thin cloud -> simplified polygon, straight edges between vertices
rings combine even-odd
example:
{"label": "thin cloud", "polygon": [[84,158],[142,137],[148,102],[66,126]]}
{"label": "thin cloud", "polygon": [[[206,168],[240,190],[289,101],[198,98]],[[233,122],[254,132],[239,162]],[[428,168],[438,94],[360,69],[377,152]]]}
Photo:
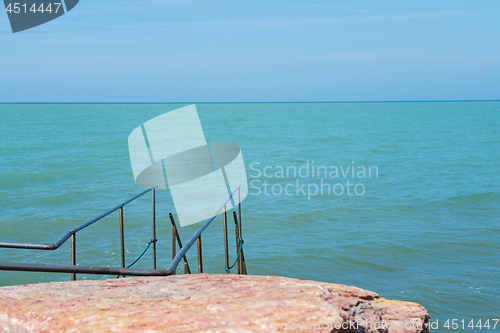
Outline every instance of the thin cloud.
{"label": "thin cloud", "polygon": [[[466,10],[462,11],[445,11],[401,13],[370,15],[359,15],[335,18],[317,17],[291,18],[273,18],[263,19],[257,18],[235,19],[209,20],[177,21],[170,22],[160,21],[156,22],[146,21],[147,22],[139,21],[119,24],[113,23],[106,23],[106,21],[92,23],[88,22],[59,20],[52,23],[61,26],[83,26],[91,28],[106,28],[130,33],[141,32],[157,33],[160,32],[185,33],[195,31],[207,31],[231,34],[242,30],[281,30],[285,31],[304,30],[312,27],[333,25],[353,25],[370,24],[385,21],[433,20],[452,19],[466,17],[478,17],[484,15],[484,12],[471,10]],[[3,21],[8,22],[6,18],[0,18],[0,22]],[[154,0],[143,0],[146,1],[156,1]]]}
{"label": "thin cloud", "polygon": [[479,11],[439,11],[437,12],[428,12],[400,13],[380,15],[356,16],[337,18],[287,18],[265,19],[231,19],[227,20],[197,21],[154,22],[140,23],[133,23],[130,27],[158,30],[175,30],[180,29],[184,30],[188,28],[205,30],[209,28],[220,30],[228,29],[228,31],[233,31],[228,28],[237,26],[241,28],[260,29],[299,29],[316,25],[337,25],[360,24],[366,24],[384,21],[432,20],[466,17],[476,17],[483,14]]}
{"label": "thin cloud", "polygon": [[362,10],[351,8],[342,7],[338,7],[331,5],[312,5],[312,7],[321,8],[328,8],[341,10],[354,12],[365,13],[376,13],[373,11]]}

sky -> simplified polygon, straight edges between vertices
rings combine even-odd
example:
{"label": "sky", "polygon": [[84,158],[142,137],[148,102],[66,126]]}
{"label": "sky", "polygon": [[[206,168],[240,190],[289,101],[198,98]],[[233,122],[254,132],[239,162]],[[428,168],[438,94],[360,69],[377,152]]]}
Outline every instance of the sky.
{"label": "sky", "polygon": [[79,4],[70,12],[55,20],[35,28],[15,34],[11,32],[6,12],[0,12],[0,102],[246,102],[365,101],[467,100],[500,100],[500,0],[418,0],[337,1],[313,0],[260,1],[246,0],[129,0],[80,0]]}

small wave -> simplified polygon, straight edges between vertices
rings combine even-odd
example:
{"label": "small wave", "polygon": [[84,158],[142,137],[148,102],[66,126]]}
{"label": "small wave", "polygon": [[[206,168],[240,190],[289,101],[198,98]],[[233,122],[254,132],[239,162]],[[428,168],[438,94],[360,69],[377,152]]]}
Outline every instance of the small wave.
{"label": "small wave", "polygon": [[490,192],[487,192],[483,193],[474,193],[465,195],[449,197],[448,199],[450,200],[462,202],[478,202],[485,201],[496,200],[500,199],[500,194],[498,193]]}

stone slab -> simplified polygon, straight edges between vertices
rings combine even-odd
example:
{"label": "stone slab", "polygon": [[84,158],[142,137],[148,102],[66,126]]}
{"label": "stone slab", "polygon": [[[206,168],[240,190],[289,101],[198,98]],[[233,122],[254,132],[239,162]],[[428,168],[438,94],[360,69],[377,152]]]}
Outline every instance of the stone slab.
{"label": "stone slab", "polygon": [[0,288],[0,332],[18,333],[75,332],[145,332],[275,332],[290,331],[294,332],[379,333],[414,333],[427,332],[428,313],[421,305],[409,302],[387,300],[372,292],[349,286],[281,277],[203,274],[164,277],[149,277],[23,285]]}

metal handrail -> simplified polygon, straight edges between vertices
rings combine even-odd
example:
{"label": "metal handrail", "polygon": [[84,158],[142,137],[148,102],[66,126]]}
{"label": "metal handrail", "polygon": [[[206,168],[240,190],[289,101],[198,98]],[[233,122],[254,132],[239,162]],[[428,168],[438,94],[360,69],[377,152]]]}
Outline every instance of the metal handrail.
{"label": "metal handrail", "polygon": [[109,267],[64,265],[46,264],[37,264],[15,263],[6,262],[8,263],[0,263],[1,270],[16,271],[43,272],[59,273],[86,274],[113,275],[145,276],[165,276],[169,275],[166,270],[134,269],[129,268]]}
{"label": "metal handrail", "polygon": [[[179,251],[167,269],[167,272],[171,275],[175,273],[176,268],[187,252],[196,241],[200,238],[201,234],[211,223],[217,216],[221,210],[225,209],[226,205],[237,191],[239,193],[241,185],[234,190],[228,198],[212,216],[198,231],[194,233],[184,246]],[[199,248],[201,248],[201,243],[202,242],[198,241]],[[238,205],[242,204],[238,199]],[[201,255],[201,253],[198,254]]]}
{"label": "metal handrail", "polygon": [[77,232],[89,226],[112,213],[123,207],[134,200],[148,192],[155,189],[158,186],[155,186],[140,193],[119,205],[112,209],[85,223],[69,231],[53,244],[39,244],[29,243],[7,242],[0,242],[0,248],[12,248],[25,249],[48,250],[56,250],[62,245],[73,235]]}
{"label": "metal handrail", "polygon": [[[72,280],[76,280],[76,273],[79,269],[71,268],[76,266],[76,233],[82,230],[105,217],[118,210],[120,211],[120,227],[121,259],[122,269],[125,268],[125,248],[123,214],[123,207],[146,193],[152,190],[153,216],[153,237],[152,241],[155,240],[153,243],[153,266],[156,270],[156,229],[155,190],[157,185],[136,195],[110,210],[87,222],[69,231],[53,244],[18,243],[14,242],[0,242],[0,248],[30,249],[41,250],[56,250],[71,237],[72,241],[71,248],[71,260],[72,265],[69,270],[67,267],[63,269],[64,266],[60,265],[59,269],[60,269],[64,272],[72,272]],[[12,265],[11,263],[0,263],[0,269],[5,270],[11,270]],[[49,265],[40,265],[34,264],[30,267],[37,267],[41,269],[40,267],[45,267],[45,269],[50,269]],[[30,264],[12,264],[14,265],[19,265],[29,267]]]}
{"label": "metal handrail", "polygon": [[[160,270],[156,269],[156,248],[154,240],[156,241],[155,194],[155,187],[149,189],[142,192],[121,204],[99,216],[76,228],[71,230],[53,244],[14,243],[0,242],[0,248],[13,248],[47,250],[54,250],[58,248],[71,237],[72,239],[72,265],[35,264],[0,262],[0,270],[46,272],[72,273],[72,279],[76,281],[76,274],[88,274],[146,276],[165,276],[174,275],[177,267],[183,258],[185,262],[185,273],[191,273],[187,262],[186,253],[197,240],[198,246],[198,263],[199,273],[203,272],[202,258],[201,237],[202,232],[206,229],[222,210],[224,217],[226,270],[229,274],[228,265],[227,224],[226,208],[228,203],[233,197],[236,192],[238,192],[238,216],[233,212],[235,223],[235,231],[237,238],[237,245],[241,237],[242,233],[241,228],[241,200],[240,185],[234,190],[220,207],[206,223],[197,231],[193,235],[184,246],[182,246],[172,214],[169,213],[173,229],[173,253],[175,253],[175,240],[177,239],[181,247],[180,251],[176,254],[167,270]],[[150,191],[153,193],[153,238],[151,241],[153,245],[154,270],[125,268],[124,234],[123,231],[123,207],[132,201]],[[120,219],[122,267],[76,266],[76,233],[117,210],[120,210]],[[238,274],[247,274],[243,251],[241,251],[241,256],[238,256]]]}

